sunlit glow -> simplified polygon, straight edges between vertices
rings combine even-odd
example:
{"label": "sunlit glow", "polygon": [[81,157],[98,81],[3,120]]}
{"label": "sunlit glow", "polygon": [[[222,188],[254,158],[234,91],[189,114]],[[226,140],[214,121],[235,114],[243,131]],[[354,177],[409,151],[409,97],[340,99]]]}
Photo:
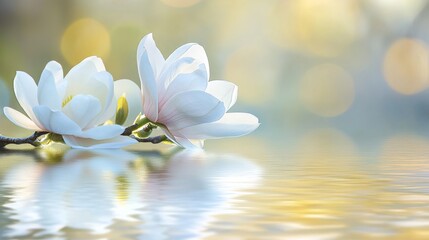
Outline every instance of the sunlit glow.
{"label": "sunlit glow", "polygon": [[352,1],[320,0],[316,1],[312,0],[297,0],[295,1],[283,1],[275,7],[271,20],[272,36],[274,41],[281,46],[302,51],[311,54],[328,57],[339,55],[361,36],[365,29],[360,7],[358,1]]}
{"label": "sunlit glow", "polygon": [[352,139],[340,131],[332,128],[323,128],[311,130],[300,138],[296,151],[300,154],[305,154],[309,156],[307,160],[313,162],[316,164],[327,164],[327,162],[337,162],[339,158],[343,155],[351,156],[355,156],[357,153],[356,147]]}
{"label": "sunlit glow", "polygon": [[184,8],[192,6],[201,1],[199,0],[161,0],[161,2],[171,7],[182,8]]}
{"label": "sunlit glow", "polygon": [[[398,172],[411,171],[413,172],[418,171],[428,171],[429,163],[427,160],[429,155],[429,143],[428,139],[418,136],[410,134],[399,134],[386,139],[381,149],[380,155],[381,165],[384,170],[391,171],[400,171]],[[422,163],[425,167],[422,167]]]}
{"label": "sunlit glow", "polygon": [[326,117],[332,117],[337,116],[345,112],[353,102],[355,94],[353,78],[343,69],[337,65],[329,64],[322,64],[311,69],[305,73],[301,80],[300,87],[300,98],[303,104],[312,112],[318,115]]}
{"label": "sunlit glow", "polygon": [[105,27],[100,23],[94,19],[85,18],[76,21],[69,25],[65,31],[62,37],[61,44],[61,49],[62,53],[67,61],[71,64],[76,64],[86,57],[93,55],[106,58],[109,54],[110,50],[110,38],[109,33]]}
{"label": "sunlit glow", "polygon": [[386,53],[384,61],[384,73],[385,79],[389,85],[392,88],[399,93],[407,95],[411,95],[426,89],[429,85],[429,52],[427,46],[421,41],[414,39],[400,39],[393,43]]}
{"label": "sunlit glow", "polygon": [[388,0],[365,0],[366,5],[373,11],[377,13],[374,17],[381,19],[388,26],[393,29],[402,30],[407,27],[413,22],[422,9],[426,3],[426,0],[394,0],[396,1]]}

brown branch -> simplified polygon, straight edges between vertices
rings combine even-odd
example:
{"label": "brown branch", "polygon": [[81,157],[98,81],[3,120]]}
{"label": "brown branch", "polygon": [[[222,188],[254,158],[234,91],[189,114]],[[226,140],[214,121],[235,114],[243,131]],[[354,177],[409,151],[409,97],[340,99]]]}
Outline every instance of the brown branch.
{"label": "brown branch", "polygon": [[49,133],[47,132],[34,132],[31,136],[24,138],[14,138],[2,136],[0,134],[0,149],[4,148],[6,145],[11,144],[18,144],[16,145],[23,144],[30,144],[33,146],[37,146],[39,145],[37,141],[36,140],[41,136],[42,136]]}
{"label": "brown branch", "polygon": [[125,136],[129,136],[131,135],[133,131],[137,130],[139,127],[139,125],[138,124],[134,124],[126,128],[125,129],[123,133],[121,135]]}
{"label": "brown branch", "polygon": [[167,137],[164,135],[157,136],[153,137],[143,138],[139,138],[133,135],[129,136],[139,142],[149,142],[154,144],[158,144],[164,141],[169,141]]}

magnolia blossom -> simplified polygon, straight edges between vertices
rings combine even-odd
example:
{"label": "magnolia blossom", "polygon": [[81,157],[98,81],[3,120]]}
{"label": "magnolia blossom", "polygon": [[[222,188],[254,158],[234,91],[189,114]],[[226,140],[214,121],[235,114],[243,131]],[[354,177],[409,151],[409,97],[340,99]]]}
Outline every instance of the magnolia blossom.
{"label": "magnolia blossom", "polygon": [[150,34],[141,39],[137,52],[137,60],[143,95],[143,112],[148,119],[162,128],[170,140],[186,148],[202,147],[204,139],[210,139],[239,136],[247,134],[256,129],[259,125],[258,118],[248,113],[225,113],[235,104],[237,97],[237,86],[233,83],[221,80],[209,81],[209,66],[207,57],[203,47],[194,43],[188,43],[178,48],[165,60]]}
{"label": "magnolia blossom", "polygon": [[[133,139],[121,135],[125,128],[117,124],[103,125],[107,121],[113,119],[117,108],[118,96],[126,96],[128,91],[131,95],[130,99],[136,99],[135,94],[140,95],[137,85],[128,80],[121,80],[114,82],[111,74],[107,72],[101,59],[96,57],[89,57],[71,69],[64,78],[61,65],[54,61],[48,63],[42,73],[38,86],[30,75],[24,72],[17,72],[14,82],[14,89],[17,100],[27,115],[8,107],[4,107],[4,112],[8,119],[18,126],[35,131],[46,131],[62,135],[65,143],[74,148],[116,148],[135,143]],[[130,115],[137,115],[139,110],[132,109]],[[129,121],[128,119],[122,119],[123,123]],[[139,106],[133,101],[132,106]],[[121,91],[115,93],[114,88]],[[133,116],[124,116],[130,118]]]}

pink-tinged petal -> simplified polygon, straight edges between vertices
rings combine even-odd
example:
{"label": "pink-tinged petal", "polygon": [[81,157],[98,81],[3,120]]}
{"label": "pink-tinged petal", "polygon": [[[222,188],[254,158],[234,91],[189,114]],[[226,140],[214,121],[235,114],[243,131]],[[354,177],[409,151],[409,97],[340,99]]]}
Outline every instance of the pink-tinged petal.
{"label": "pink-tinged petal", "polygon": [[23,109],[32,120],[39,126],[40,126],[36,119],[32,109],[33,107],[38,105],[37,92],[37,86],[32,77],[28,75],[28,74],[24,72],[18,71],[16,74],[14,81],[14,89],[16,97],[19,103]]}
{"label": "pink-tinged petal", "polygon": [[62,112],[58,111],[54,111],[50,109],[46,106],[34,106],[33,109],[35,115],[43,127],[48,131],[59,134],[74,135],[79,135],[81,132],[81,128],[73,121]]}
{"label": "pink-tinged petal", "polygon": [[209,82],[207,87],[206,92],[214,96],[224,103],[226,111],[227,111],[236,103],[238,91],[238,87],[234,84],[230,82],[221,80],[215,80]]}
{"label": "pink-tinged petal", "polygon": [[173,81],[168,85],[166,89],[160,87],[161,93],[160,91],[159,107],[162,108],[165,103],[172,97],[180,93],[187,91],[197,90],[201,91],[205,91],[208,83],[206,79],[207,77],[207,72],[205,69],[204,65],[200,64],[198,68],[193,70],[193,71],[188,73],[184,72],[180,73],[174,77]]}
{"label": "pink-tinged petal", "polygon": [[43,129],[39,128],[33,121],[26,116],[20,112],[8,107],[6,107],[2,110],[4,110],[4,113],[7,118],[16,125],[20,127],[35,131],[43,131]]}
{"label": "pink-tinged petal", "polygon": [[192,140],[185,138],[180,137],[176,137],[176,142],[177,140],[178,144],[184,148],[192,150],[197,150],[202,149],[204,145],[202,140]]}
{"label": "pink-tinged petal", "polygon": [[66,144],[73,148],[80,149],[105,149],[120,148],[131,145],[137,143],[137,141],[129,137],[125,136],[120,136],[113,138],[102,140],[97,140],[77,137],[65,135],[63,138]]}
{"label": "pink-tinged petal", "polygon": [[164,126],[160,126],[160,127],[165,134],[169,140],[171,140],[174,144],[179,145],[180,145],[177,141],[174,135],[173,136],[173,132],[172,134],[169,129]]}
{"label": "pink-tinged petal", "polygon": [[180,59],[183,58],[190,58],[196,60],[199,66],[199,64],[203,64],[207,73],[207,82],[209,78],[209,65],[207,56],[205,51],[203,47],[198,44],[194,43],[189,43],[183,45],[175,50],[166,60],[164,69],[168,68]]}
{"label": "pink-tinged petal", "polygon": [[138,46],[137,53],[137,58],[138,66],[140,66],[140,62],[142,55],[146,55],[149,60],[150,64],[150,66],[153,70],[154,78],[158,77],[164,65],[165,61],[164,57],[160,51],[157,47],[155,41],[154,41],[152,33],[150,33],[143,37]]}
{"label": "pink-tinged petal", "polygon": [[245,135],[255,130],[260,124],[258,118],[251,114],[247,113],[226,113],[219,121],[197,125],[181,129],[179,131],[182,136],[193,139],[213,139],[231,137],[235,137]]}
{"label": "pink-tinged petal", "polygon": [[146,117],[153,121],[157,121],[158,117],[158,97],[157,82],[158,76],[164,64],[164,59],[161,53],[157,47],[152,37],[152,34],[148,34],[143,38],[139,44],[137,52],[137,65],[140,78],[143,95],[143,110]]}
{"label": "pink-tinged petal", "polygon": [[92,128],[82,132],[82,133],[76,136],[83,138],[88,138],[98,140],[102,140],[112,138],[119,136],[123,133],[124,129],[124,127],[117,125],[102,125],[104,126],[100,126]]}
{"label": "pink-tinged petal", "polygon": [[124,124],[123,125],[127,126],[132,125],[135,119],[142,110],[142,97],[140,88],[135,83],[130,80],[122,79],[124,80],[118,80],[114,82],[114,89],[116,100],[117,101],[118,101],[120,97],[124,95],[126,99],[128,106],[129,111],[128,114],[127,118]]}
{"label": "pink-tinged petal", "polygon": [[163,126],[161,126],[161,128],[169,140],[171,141],[175,144],[184,148],[189,149],[200,149],[204,146],[203,141],[199,140],[190,140],[181,135],[180,132],[176,132],[172,133],[170,130]]}
{"label": "pink-tinged petal", "polygon": [[38,90],[37,94],[39,105],[45,105],[49,107],[54,110],[60,110],[62,101],[57,90],[56,83],[57,82],[61,81],[63,72],[60,64],[54,61],[50,61],[46,66],[41,75],[40,80],[38,86]]}
{"label": "pink-tinged petal", "polygon": [[92,126],[88,126],[89,123],[94,120],[95,117],[100,113],[101,109],[101,105],[99,100],[93,96],[89,95],[77,95],[72,98],[63,108],[63,112],[72,120],[77,124],[78,124],[81,129],[85,129]]}
{"label": "pink-tinged petal", "polygon": [[171,130],[179,129],[208,122],[212,122],[220,119],[225,114],[225,108],[223,103],[208,93],[201,91],[189,91],[178,94],[170,99],[161,110],[159,116],[159,122],[167,126]]}

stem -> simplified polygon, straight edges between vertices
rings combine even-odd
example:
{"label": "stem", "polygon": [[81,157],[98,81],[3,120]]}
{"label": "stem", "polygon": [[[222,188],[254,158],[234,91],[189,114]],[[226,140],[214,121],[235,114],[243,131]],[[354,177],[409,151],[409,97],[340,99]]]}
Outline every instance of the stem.
{"label": "stem", "polygon": [[30,144],[33,146],[39,146],[39,144],[36,140],[41,136],[42,136],[49,133],[47,132],[34,132],[31,136],[24,138],[14,138],[2,136],[0,134],[0,149],[4,148],[6,145],[11,144],[18,144],[16,145],[23,144]]}
{"label": "stem", "polygon": [[133,133],[132,132],[140,128],[151,121],[145,117],[144,117],[132,125],[126,128],[122,134],[121,135],[125,136],[129,136]]}
{"label": "stem", "polygon": [[139,142],[149,142],[155,144],[156,144],[160,143],[164,141],[168,141],[168,138],[164,135],[157,136],[153,137],[143,138],[139,138],[132,135],[130,137],[138,141]]}

